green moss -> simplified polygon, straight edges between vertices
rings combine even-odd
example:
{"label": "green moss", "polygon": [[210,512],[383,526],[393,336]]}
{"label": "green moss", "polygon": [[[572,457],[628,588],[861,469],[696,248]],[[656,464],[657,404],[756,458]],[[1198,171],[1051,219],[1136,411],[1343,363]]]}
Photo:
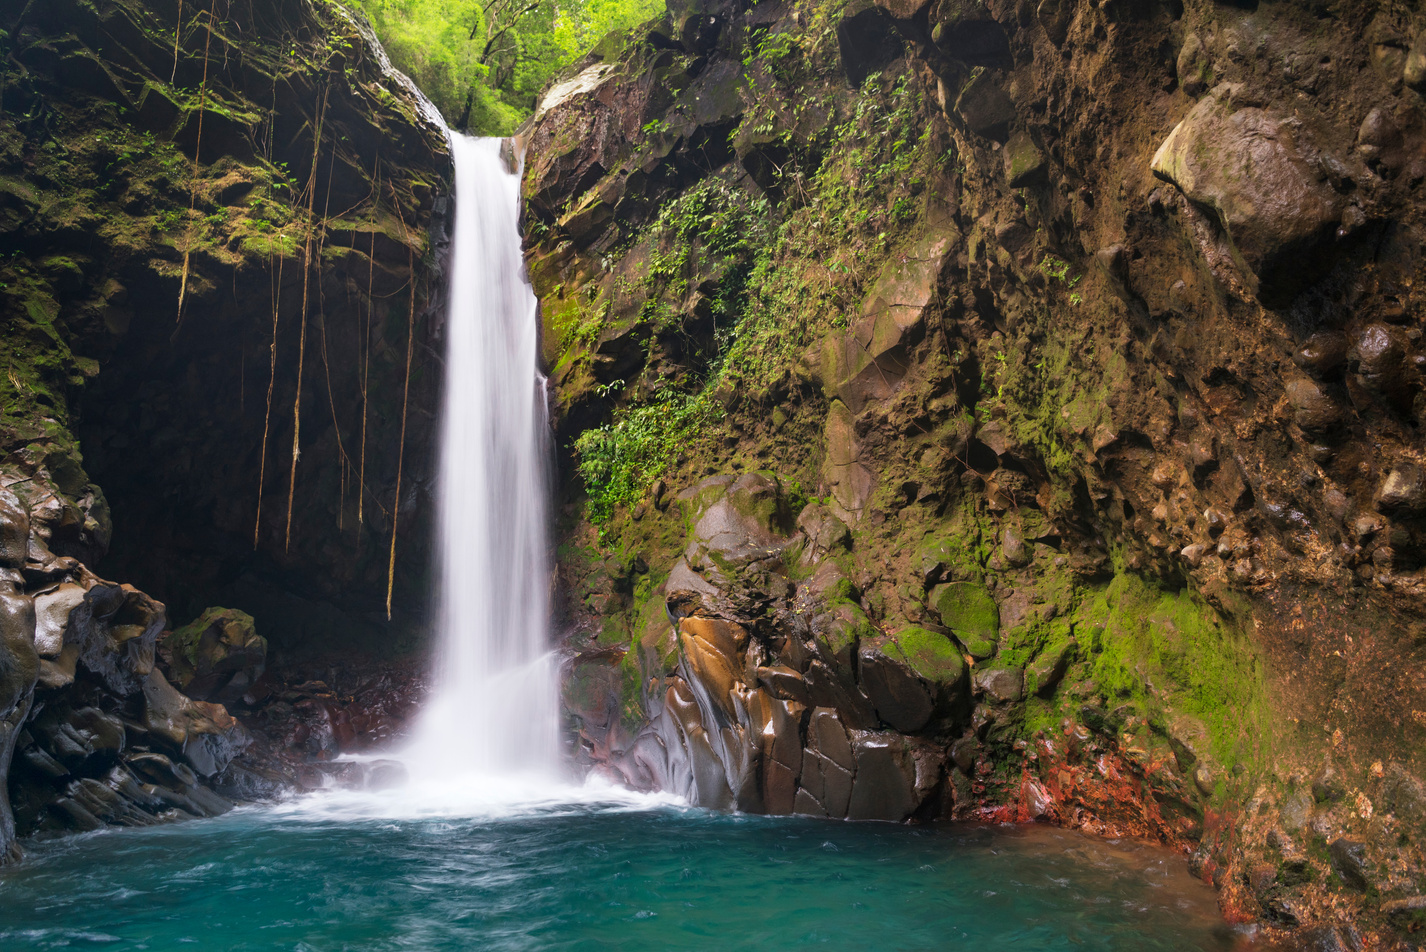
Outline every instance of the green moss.
{"label": "green moss", "polygon": [[910,627],[897,632],[893,638],[904,660],[913,671],[926,680],[935,683],[947,684],[957,682],[964,676],[966,664],[956,644],[944,635],[917,627]]}
{"label": "green moss", "polygon": [[1187,590],[1167,591],[1133,575],[1120,575],[1081,607],[1079,631],[1088,634],[1089,672],[1105,695],[1120,698],[1147,712],[1170,710],[1198,718],[1207,727],[1211,756],[1225,768],[1241,763],[1253,769],[1269,762],[1273,735],[1270,695],[1262,665],[1250,640],[1221,619],[1211,607]]}
{"label": "green moss", "polygon": [[990,592],[982,585],[972,582],[950,582],[932,589],[929,599],[931,606],[939,613],[942,623],[954,632],[963,643],[988,641],[993,643],[998,640],[1000,619],[998,606]]}

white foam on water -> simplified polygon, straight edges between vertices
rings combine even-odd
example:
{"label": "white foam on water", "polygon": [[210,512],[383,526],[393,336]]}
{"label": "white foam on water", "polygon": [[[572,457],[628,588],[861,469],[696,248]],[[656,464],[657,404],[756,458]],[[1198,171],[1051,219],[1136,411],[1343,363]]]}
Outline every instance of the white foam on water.
{"label": "white foam on water", "polygon": [[485,776],[455,776],[444,782],[415,783],[406,787],[377,791],[335,788],[306,794],[265,809],[277,817],[312,822],[341,822],[379,820],[402,821],[446,819],[496,820],[598,813],[642,812],[674,808],[690,809],[684,799],[665,793],[639,793],[594,777],[582,784],[554,782],[543,776]]}

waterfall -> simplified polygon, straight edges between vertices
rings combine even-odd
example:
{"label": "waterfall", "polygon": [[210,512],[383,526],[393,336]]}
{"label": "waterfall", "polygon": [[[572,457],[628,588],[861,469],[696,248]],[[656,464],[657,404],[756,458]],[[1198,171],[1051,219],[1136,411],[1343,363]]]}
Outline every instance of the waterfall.
{"label": "waterfall", "polygon": [[519,231],[520,175],[507,170],[500,139],[478,139],[449,133],[455,171],[454,234],[449,263],[446,375],[439,467],[439,627],[432,690],[404,756],[414,787],[456,785],[464,789],[553,780],[559,763],[555,659],[548,646],[547,473],[548,426],[543,377],[538,373],[538,304],[526,277]]}

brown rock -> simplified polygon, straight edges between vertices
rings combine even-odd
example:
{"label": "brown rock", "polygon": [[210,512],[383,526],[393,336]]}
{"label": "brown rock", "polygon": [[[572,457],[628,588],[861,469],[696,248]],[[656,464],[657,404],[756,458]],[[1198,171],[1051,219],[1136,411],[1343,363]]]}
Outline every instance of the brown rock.
{"label": "brown rock", "polygon": [[1290,299],[1310,281],[1314,272],[1304,267],[1302,258],[1332,236],[1342,215],[1343,201],[1322,174],[1315,153],[1295,122],[1259,108],[1233,108],[1224,89],[1204,98],[1167,138],[1153,159],[1153,172],[1176,185],[1197,206],[1211,208],[1256,279],[1258,293],[1274,303]]}
{"label": "brown rock", "polygon": [[1303,431],[1312,434],[1326,433],[1337,426],[1343,418],[1343,409],[1320,384],[1309,378],[1298,378],[1289,381],[1286,386],[1287,397],[1294,410],[1294,418]]}
{"label": "brown rock", "polygon": [[929,721],[934,707],[932,697],[920,679],[903,665],[885,655],[878,648],[864,647],[859,652],[858,672],[863,690],[871,701],[879,718],[894,729],[908,733],[920,730]]}
{"label": "brown rock", "polygon": [[681,620],[679,624],[680,642],[690,674],[707,692],[711,700],[731,718],[736,717],[732,697],[733,688],[741,681],[741,649],[747,642],[748,634],[740,625],[720,619],[689,617]]}
{"label": "brown rock", "polygon": [[905,739],[893,734],[866,733],[858,735],[855,742],[856,770],[847,812],[848,820],[879,820],[897,822],[904,820],[917,807],[915,765],[907,749]]}
{"label": "brown rock", "polygon": [[1388,475],[1377,492],[1374,502],[1377,509],[1384,513],[1416,513],[1426,509],[1426,474],[1420,464],[1410,461],[1397,464]]}
{"label": "brown rock", "polygon": [[30,525],[28,511],[16,495],[8,489],[0,489],[0,568],[10,567],[17,568],[24,565],[28,556]]}

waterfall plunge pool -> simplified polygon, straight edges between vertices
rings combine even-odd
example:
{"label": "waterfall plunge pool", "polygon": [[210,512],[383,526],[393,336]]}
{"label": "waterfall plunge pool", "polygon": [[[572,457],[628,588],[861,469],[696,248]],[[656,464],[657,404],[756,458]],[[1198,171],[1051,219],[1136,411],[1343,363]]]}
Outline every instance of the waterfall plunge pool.
{"label": "waterfall plunge pool", "polygon": [[134,830],[104,831],[30,844],[24,864],[0,874],[0,947],[9,951],[101,947],[158,950],[420,950],[781,950],[1118,950],[1183,952],[1234,948],[1239,939],[1219,918],[1213,889],[1189,876],[1182,857],[1157,848],[1043,827],[936,826],[914,827],[711,813],[612,793],[479,811],[477,816],[383,814],[339,795],[318,795],[277,807],[244,807],[221,818]]}

